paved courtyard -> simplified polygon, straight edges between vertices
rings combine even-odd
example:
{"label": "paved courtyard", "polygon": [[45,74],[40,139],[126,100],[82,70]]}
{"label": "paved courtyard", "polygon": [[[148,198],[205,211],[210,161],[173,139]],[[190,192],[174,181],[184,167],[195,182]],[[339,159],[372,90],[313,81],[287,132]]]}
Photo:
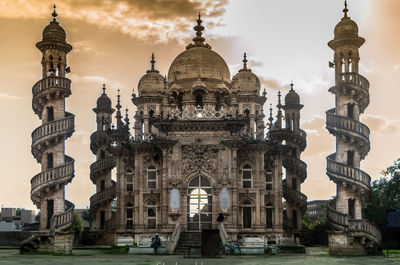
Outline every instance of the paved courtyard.
{"label": "paved courtyard", "polygon": [[175,256],[159,255],[161,256],[147,255],[119,254],[108,254],[101,250],[74,250],[74,254],[70,256],[34,255],[20,255],[17,249],[0,249],[0,265],[28,264],[32,265],[37,264],[55,264],[59,265],[66,264],[82,264],[86,265],[109,264],[113,264],[162,265],[208,265],[213,264],[224,265],[247,264],[251,265],[266,264],[290,264],[303,265],[301,264],[329,265],[338,264],[342,265],[389,264],[400,264],[400,257],[386,258],[382,256],[350,257],[329,257],[323,249],[309,249],[307,254],[286,254],[258,256],[226,256],[212,259],[192,258],[185,258],[182,256]]}

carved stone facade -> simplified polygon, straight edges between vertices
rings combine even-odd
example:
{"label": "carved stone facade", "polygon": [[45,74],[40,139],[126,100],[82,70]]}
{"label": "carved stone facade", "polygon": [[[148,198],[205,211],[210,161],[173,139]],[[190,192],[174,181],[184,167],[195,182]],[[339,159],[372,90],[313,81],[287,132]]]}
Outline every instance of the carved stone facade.
{"label": "carved stone facade", "polygon": [[[168,239],[178,228],[184,231],[198,231],[205,229],[225,229],[229,238],[259,237],[273,240],[281,236],[290,236],[298,232],[301,226],[301,217],[306,208],[307,197],[301,193],[301,185],[306,177],[306,164],[299,159],[306,146],[306,133],[299,128],[301,103],[299,97],[292,87],[282,106],[279,93],[278,115],[275,122],[270,109],[269,132],[265,133],[264,110],[267,92],[261,92],[260,80],[247,66],[246,53],[243,62],[243,68],[231,79],[229,69],[223,58],[211,49],[202,36],[203,27],[199,16],[194,40],[172,63],[167,77],[163,77],[155,68],[153,55],[150,70],[139,80],[138,95],[132,94],[132,101],[136,108],[132,137],[128,112],[123,122],[118,96],[115,127],[111,126],[113,109],[104,89],[94,110],[97,116],[97,130],[91,135],[91,149],[96,156],[96,161],[91,168],[91,179],[96,186],[96,192],[91,199],[91,209],[95,212],[100,230],[120,236],[132,236],[140,240],[157,233]],[[221,213],[224,217],[223,228],[216,220]],[[112,181],[111,170],[115,167],[116,181]]]}

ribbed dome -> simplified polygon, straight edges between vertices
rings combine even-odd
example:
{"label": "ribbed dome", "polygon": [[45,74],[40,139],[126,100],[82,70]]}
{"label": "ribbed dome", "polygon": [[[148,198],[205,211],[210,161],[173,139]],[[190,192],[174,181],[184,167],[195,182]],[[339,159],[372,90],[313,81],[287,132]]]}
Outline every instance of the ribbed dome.
{"label": "ribbed dome", "polygon": [[138,87],[139,95],[143,93],[154,93],[161,92],[164,88],[164,78],[158,71],[154,71],[150,70],[139,80]]}
{"label": "ribbed dome", "polygon": [[172,63],[169,69],[168,74],[168,80],[173,81],[185,79],[190,78],[207,78],[228,81],[230,80],[230,74],[229,69],[226,63],[222,57],[217,53],[207,47],[191,47],[177,56]]}
{"label": "ribbed dome", "polygon": [[111,107],[112,103],[110,98],[109,98],[105,92],[105,87],[103,87],[103,93],[97,100],[96,105],[98,109],[111,109]]}
{"label": "ribbed dome", "polygon": [[232,79],[232,86],[234,90],[245,92],[256,92],[258,95],[261,87],[259,78],[253,73],[248,69],[241,69]]}
{"label": "ribbed dome", "polygon": [[347,37],[357,37],[358,35],[358,27],[356,23],[348,17],[346,16],[341,19],[341,20],[335,27],[334,31],[335,39]]}
{"label": "ribbed dome", "polygon": [[65,31],[54,18],[53,21],[47,26],[45,28],[42,35],[43,37],[43,41],[54,41],[66,43],[66,35]]}
{"label": "ribbed dome", "polygon": [[296,105],[300,104],[300,98],[298,94],[292,89],[291,89],[287,95],[285,97],[285,105]]}

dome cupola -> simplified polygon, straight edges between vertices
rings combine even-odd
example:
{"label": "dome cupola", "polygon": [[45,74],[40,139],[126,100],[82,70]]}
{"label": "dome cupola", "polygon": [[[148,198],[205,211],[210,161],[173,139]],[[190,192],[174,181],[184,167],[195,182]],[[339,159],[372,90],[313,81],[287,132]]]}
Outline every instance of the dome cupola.
{"label": "dome cupola", "polygon": [[158,70],[155,69],[155,63],[154,52],[152,55],[151,65],[151,69],[147,71],[145,75],[140,79],[138,85],[138,89],[139,95],[145,94],[148,93],[158,93],[163,91],[165,87],[165,78],[160,74]]}
{"label": "dome cupola", "polygon": [[239,70],[239,71],[232,79],[232,86],[233,90],[240,92],[253,92],[257,94],[258,95],[260,91],[261,86],[259,78],[249,69],[247,67],[247,57],[246,53],[244,53],[243,66],[243,68]]}

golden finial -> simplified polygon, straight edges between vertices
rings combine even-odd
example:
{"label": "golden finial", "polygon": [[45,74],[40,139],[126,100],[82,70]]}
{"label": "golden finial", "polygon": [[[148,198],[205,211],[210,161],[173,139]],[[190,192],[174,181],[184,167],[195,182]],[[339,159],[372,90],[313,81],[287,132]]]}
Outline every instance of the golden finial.
{"label": "golden finial", "polygon": [[245,51],[243,57],[244,58],[243,61],[243,70],[247,70],[247,56]]}
{"label": "golden finial", "polygon": [[56,17],[59,15],[56,13],[56,6],[54,3],[53,7],[53,11],[52,15],[53,17],[53,21],[56,21]]}
{"label": "golden finial", "polygon": [[343,9],[344,15],[344,17],[347,17],[347,12],[349,11],[347,7],[347,0],[344,1],[345,8]]}

